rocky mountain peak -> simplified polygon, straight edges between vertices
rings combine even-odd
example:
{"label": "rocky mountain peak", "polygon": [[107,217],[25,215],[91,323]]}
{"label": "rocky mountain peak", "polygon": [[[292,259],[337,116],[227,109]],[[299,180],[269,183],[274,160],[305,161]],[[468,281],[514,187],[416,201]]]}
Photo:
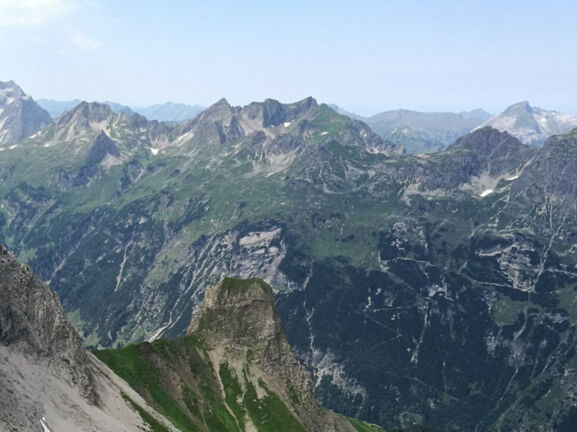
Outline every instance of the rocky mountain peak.
{"label": "rocky mountain peak", "polygon": [[502,113],[508,115],[514,114],[529,113],[533,113],[533,108],[528,101],[521,101],[510,106]]}
{"label": "rocky mountain peak", "polygon": [[0,82],[0,146],[14,143],[28,137],[47,125],[52,121],[48,113],[44,110],[13,81]]}
{"label": "rocky mountain peak", "polygon": [[285,404],[307,431],[330,432],[353,432],[354,428],[344,417],[323,409],[314,396],[309,372],[302,366],[296,358],[282,331],[280,321],[274,306],[275,297],[272,288],[262,280],[256,278],[243,280],[224,277],[217,285],[207,288],[204,300],[198,312],[193,318],[188,334],[200,339],[207,349],[215,370],[224,364],[243,382],[242,388],[258,388],[265,394],[276,394]]}
{"label": "rocky mountain peak", "polygon": [[493,117],[478,127],[490,126],[502,131],[506,131],[516,137],[523,142],[527,144],[539,146],[543,145],[547,138],[553,135],[562,134],[566,133],[577,126],[577,117],[564,113],[533,107],[527,101],[523,101],[510,106],[501,114]]}
{"label": "rocky mountain peak", "polygon": [[[518,139],[506,132],[502,132],[490,127],[482,127],[460,138],[444,151],[437,154],[433,164],[429,166],[424,183],[428,189],[441,189],[452,190],[459,187],[475,191],[480,194],[486,190],[493,189],[501,178],[516,172],[537,153],[537,148],[521,143]],[[407,171],[414,173],[414,169]]]}
{"label": "rocky mountain peak", "polygon": [[242,110],[242,115],[246,116],[249,120],[257,120],[263,128],[274,126],[278,126],[285,123],[290,122],[303,115],[314,110],[319,106],[316,100],[311,96],[300,101],[289,104],[283,104],[276,100],[272,99],[266,99],[263,103],[254,102],[246,106]]}
{"label": "rocky mountain peak", "polygon": [[226,98],[222,98],[203,111],[201,114],[208,117],[219,116],[232,112],[234,108],[230,104]]}
{"label": "rocky mountain peak", "polygon": [[238,108],[232,107],[224,97],[183,125],[179,132],[180,137],[194,137],[195,141],[210,145],[221,144],[238,139],[245,134],[239,124],[236,114]]}
{"label": "rocky mountain peak", "polygon": [[6,82],[0,82],[0,104],[4,100],[9,97],[16,97],[20,98],[22,97],[26,97],[26,95],[23,91],[14,81],[11,80]]}
{"label": "rocky mountain peak", "polygon": [[115,114],[113,112],[109,105],[99,103],[83,101],[71,110],[65,113],[58,119],[57,124],[59,126],[72,125],[83,128],[89,128],[91,123],[96,123],[101,122]]}

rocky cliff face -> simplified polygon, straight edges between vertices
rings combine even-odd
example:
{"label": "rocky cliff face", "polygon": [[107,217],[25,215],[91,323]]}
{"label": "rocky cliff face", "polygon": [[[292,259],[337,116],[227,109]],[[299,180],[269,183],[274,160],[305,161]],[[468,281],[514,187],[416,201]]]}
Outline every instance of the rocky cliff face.
{"label": "rocky cliff face", "polygon": [[49,114],[43,109],[31,98],[22,91],[12,80],[8,82],[0,82],[0,150],[13,145],[24,138],[31,135],[52,122]]}
{"label": "rocky cliff face", "polygon": [[275,393],[296,417],[307,431],[327,432],[332,431],[355,431],[346,419],[322,408],[315,399],[309,372],[298,362],[282,332],[280,321],[274,307],[274,295],[272,289],[260,279],[237,280],[224,278],[220,283],[207,289],[205,293],[205,298],[188,331],[205,341],[207,350],[215,368],[225,363],[231,374],[236,376],[243,388],[255,387],[257,394]]}
{"label": "rocky cliff face", "polygon": [[151,408],[119,378],[82,348],[81,340],[64,315],[56,294],[34,276],[29,267],[20,265],[8,251],[0,246],[0,358],[0,431],[51,431],[67,430],[84,431],[103,430],[121,432],[141,430],[145,423],[137,412],[127,403],[128,399],[160,424],[170,424]]}
{"label": "rocky cliff face", "polygon": [[29,267],[21,265],[0,245],[0,294],[3,300],[0,306],[0,344],[39,360],[54,364],[55,368],[63,372],[63,377],[69,382],[77,385],[88,400],[95,404],[96,397],[91,374],[87,367],[87,357],[77,333],[69,323],[61,308],[57,296],[35,277]]}

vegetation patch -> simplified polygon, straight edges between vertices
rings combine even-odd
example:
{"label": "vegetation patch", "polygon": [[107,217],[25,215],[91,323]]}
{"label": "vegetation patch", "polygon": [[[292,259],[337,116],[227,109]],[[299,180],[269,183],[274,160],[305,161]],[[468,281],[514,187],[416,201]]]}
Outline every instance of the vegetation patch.
{"label": "vegetation patch", "polygon": [[142,420],[148,424],[153,432],[170,432],[168,429],[150,415],[147,411],[142,408],[130,398],[126,395],[122,393],[122,396],[133,409],[141,416]]}
{"label": "vegetation patch", "polygon": [[267,391],[267,396],[259,399],[255,388],[253,384],[247,381],[247,389],[244,398],[244,403],[251,419],[259,432],[307,432],[277,395],[273,392]]}

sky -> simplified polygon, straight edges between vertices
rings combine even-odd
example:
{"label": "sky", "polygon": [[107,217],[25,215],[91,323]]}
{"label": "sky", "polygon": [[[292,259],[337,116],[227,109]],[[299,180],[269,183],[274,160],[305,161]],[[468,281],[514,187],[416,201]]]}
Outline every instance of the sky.
{"label": "sky", "polygon": [[35,99],[114,101],[137,107],[170,101],[208,106],[224,96],[233,106],[273,98],[288,103],[313,95],[319,102],[332,103],[364,116],[399,107],[423,111],[461,111],[480,107],[497,114],[509,105],[525,100],[538,107],[577,114],[577,2],[560,0],[537,1],[527,0],[386,0],[246,1],[51,0],[0,0],[0,81],[13,80]]}

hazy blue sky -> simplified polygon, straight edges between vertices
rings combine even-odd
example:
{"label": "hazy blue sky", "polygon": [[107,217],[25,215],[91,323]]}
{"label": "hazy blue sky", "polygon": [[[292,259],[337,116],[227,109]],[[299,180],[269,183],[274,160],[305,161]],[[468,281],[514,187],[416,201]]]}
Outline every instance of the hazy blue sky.
{"label": "hazy blue sky", "polygon": [[13,79],[35,98],[109,100],[135,105],[145,105],[169,100],[207,106],[222,97],[237,105],[272,97],[287,103],[311,95],[323,102],[334,103],[363,115],[400,107],[421,110],[460,110],[482,107],[496,113],[519,100],[529,100],[533,105],[577,114],[577,1],[486,0],[470,1],[363,0],[349,1],[235,1],[27,0],[0,0],[0,80]]}

